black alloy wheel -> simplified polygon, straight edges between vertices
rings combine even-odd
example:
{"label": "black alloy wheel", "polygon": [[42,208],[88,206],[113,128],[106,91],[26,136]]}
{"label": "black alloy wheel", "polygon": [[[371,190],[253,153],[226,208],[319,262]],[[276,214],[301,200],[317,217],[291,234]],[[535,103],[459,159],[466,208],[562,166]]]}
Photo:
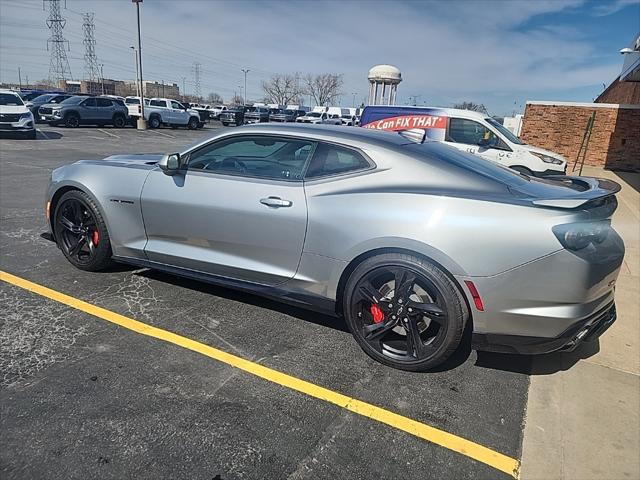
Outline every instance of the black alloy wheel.
{"label": "black alloy wheel", "polygon": [[149,126],[151,129],[155,129],[159,128],[161,123],[159,118],[156,116],[152,116],[149,120]]}
{"label": "black alloy wheel", "polygon": [[377,360],[398,369],[414,371],[423,371],[443,363],[459,346],[468,314],[466,306],[449,277],[436,266],[421,259],[406,255],[387,254],[368,259],[353,272],[347,285],[344,309],[347,322],[354,336],[365,352]]}
{"label": "black alloy wheel", "polygon": [[192,130],[197,129],[198,125],[199,122],[197,118],[193,117],[190,117],[190,118],[187,125],[188,129]]}
{"label": "black alloy wheel", "polygon": [[76,128],[80,125],[80,120],[78,115],[74,113],[71,113],[66,116],[65,121],[65,126],[71,128]]}
{"label": "black alloy wheel", "polygon": [[126,120],[124,116],[120,115],[116,115],[113,119],[113,126],[116,128],[124,128],[126,124]]}
{"label": "black alloy wheel", "polygon": [[111,253],[110,240],[104,221],[93,201],[89,196],[82,192],[75,190],[64,194],[56,206],[55,213],[54,229],[56,241],[66,258],[76,267],[85,270],[94,271],[103,269],[110,264]]}

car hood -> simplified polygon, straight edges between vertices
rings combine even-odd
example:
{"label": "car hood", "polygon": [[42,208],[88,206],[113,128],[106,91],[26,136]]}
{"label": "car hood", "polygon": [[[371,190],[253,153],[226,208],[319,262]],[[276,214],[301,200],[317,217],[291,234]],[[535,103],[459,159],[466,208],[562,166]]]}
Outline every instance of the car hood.
{"label": "car hood", "polygon": [[2,105],[4,106],[0,106],[0,114],[20,114],[25,113],[29,111],[27,107],[23,105],[12,106],[6,105]]}
{"label": "car hood", "polygon": [[551,157],[560,159],[566,162],[566,158],[559,154],[555,152],[544,149],[526,144],[527,145],[522,145],[520,146],[530,151],[550,156]]}

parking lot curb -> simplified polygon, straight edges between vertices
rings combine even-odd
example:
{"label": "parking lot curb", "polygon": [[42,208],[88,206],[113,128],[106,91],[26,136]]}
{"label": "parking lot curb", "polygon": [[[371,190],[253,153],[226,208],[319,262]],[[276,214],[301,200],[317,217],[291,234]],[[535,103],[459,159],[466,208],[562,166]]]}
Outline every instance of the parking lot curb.
{"label": "parking lot curb", "polygon": [[198,353],[279,385],[338,406],[352,412],[387,425],[482,463],[518,479],[520,465],[520,461],[467,439],[425,424],[374,405],[306,381],[204,344],[192,339],[141,322],[8,273],[0,270],[0,280],[122,327],[134,332],[164,341]]}

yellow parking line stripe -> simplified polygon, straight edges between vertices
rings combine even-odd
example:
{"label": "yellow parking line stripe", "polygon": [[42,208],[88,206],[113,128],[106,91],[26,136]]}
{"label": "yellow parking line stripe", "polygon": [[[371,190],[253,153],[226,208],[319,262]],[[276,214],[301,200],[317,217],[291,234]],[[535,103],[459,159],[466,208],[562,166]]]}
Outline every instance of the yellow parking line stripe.
{"label": "yellow parking line stripe", "polygon": [[495,451],[469,440],[365,402],[339,393],[253,362],[185,337],[135,320],[5,272],[0,270],[0,280],[37,294],[141,334],[161,340],[204,355],[279,385],[336,405],[357,414],[380,422],[473,459],[512,476],[518,478],[520,464],[518,460]]}

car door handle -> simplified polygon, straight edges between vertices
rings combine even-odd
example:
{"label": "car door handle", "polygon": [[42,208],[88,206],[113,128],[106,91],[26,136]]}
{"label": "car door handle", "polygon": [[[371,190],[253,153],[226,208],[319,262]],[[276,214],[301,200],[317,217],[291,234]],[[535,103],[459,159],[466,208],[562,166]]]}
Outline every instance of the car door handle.
{"label": "car door handle", "polygon": [[260,199],[260,203],[261,203],[270,207],[278,208],[283,207],[291,207],[293,203],[288,200],[284,200],[279,197],[273,196],[268,197]]}

